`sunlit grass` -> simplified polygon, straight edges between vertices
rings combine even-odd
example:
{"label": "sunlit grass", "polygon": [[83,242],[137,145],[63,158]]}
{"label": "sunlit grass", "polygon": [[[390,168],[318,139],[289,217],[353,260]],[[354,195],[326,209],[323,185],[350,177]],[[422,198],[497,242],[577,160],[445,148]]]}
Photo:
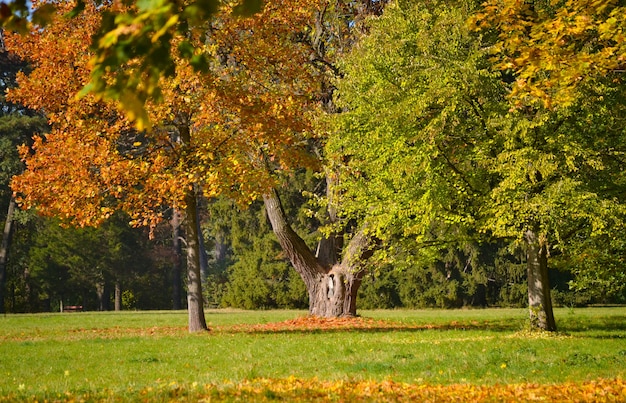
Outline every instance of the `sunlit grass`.
{"label": "sunlit grass", "polygon": [[[262,311],[256,312],[229,310],[207,311],[207,319],[213,331],[205,334],[189,334],[186,329],[186,312],[141,312],[9,315],[0,317],[0,396],[53,396],[70,392],[71,396],[110,393],[114,396],[128,396],[169,385],[187,385],[226,384],[257,378],[285,379],[289,377],[347,382],[391,380],[413,384],[463,384],[486,385],[532,382],[543,383],[581,382],[601,378],[612,379],[626,375],[626,308],[588,308],[584,309],[558,309],[556,314],[560,332],[555,335],[528,333],[525,309],[383,311],[363,311],[362,317],[376,319],[376,325],[368,329],[298,329],[274,331],[271,325],[261,329],[253,324],[270,324],[304,316],[304,311]],[[386,328],[379,319],[394,324],[395,328]]]}

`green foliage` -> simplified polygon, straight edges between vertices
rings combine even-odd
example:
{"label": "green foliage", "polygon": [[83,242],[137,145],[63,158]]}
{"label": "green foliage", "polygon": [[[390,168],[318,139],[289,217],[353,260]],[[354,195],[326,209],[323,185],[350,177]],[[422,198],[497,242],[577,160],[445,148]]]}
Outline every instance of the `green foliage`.
{"label": "green foliage", "polygon": [[579,305],[583,303],[626,303],[626,264],[625,259],[626,253],[625,234],[622,228],[614,228],[611,232],[597,236],[591,236],[587,233],[578,234],[568,241],[568,248],[571,252],[566,255],[555,257],[555,262],[561,270],[570,272],[572,277],[569,283],[576,298],[568,302],[573,305]]}
{"label": "green foliage", "polygon": [[[61,227],[57,220],[40,220],[37,231],[28,253],[29,288],[31,293],[36,293],[31,297],[49,303],[61,300],[67,305],[85,305],[85,310],[110,309],[109,299],[113,284],[118,281],[128,289],[133,286],[137,276],[150,266],[142,251],[146,249],[142,244],[141,238],[145,236],[143,232],[132,229],[126,224],[123,217],[115,216],[100,228],[84,227],[86,228]],[[104,301],[98,302],[94,299],[97,287],[103,287],[106,294]]]}
{"label": "green foliage", "polygon": [[231,211],[235,218],[232,223],[230,245],[233,255],[233,263],[228,269],[228,281],[222,300],[223,305],[248,309],[268,308],[302,308],[307,306],[307,294],[303,283],[284,256],[281,248],[272,231],[261,204],[257,203],[252,205],[245,211],[238,211],[234,206]]}
{"label": "green foliage", "polygon": [[[207,296],[211,306],[229,306],[249,309],[290,308],[302,308],[308,305],[308,296],[304,283],[285,256],[271,228],[262,203],[254,203],[244,209],[223,198],[219,198],[208,204],[208,214],[210,219],[206,221],[203,231],[208,244],[214,247],[208,283],[212,290]],[[315,219],[309,217],[308,200],[298,189],[314,189],[320,180],[310,171],[304,170],[286,179],[287,186],[281,189],[283,205],[298,232],[304,235],[311,248],[317,239]]]}
{"label": "green foliage", "polygon": [[[529,229],[539,234],[543,243],[550,245],[553,255],[562,254],[566,262],[574,262],[586,240],[600,240],[622,231],[624,212],[624,165],[622,159],[626,142],[623,120],[624,88],[601,81],[584,87],[584,97],[557,111],[540,108],[510,110],[506,96],[511,89],[507,78],[493,67],[488,52],[495,38],[469,31],[465,22],[475,5],[470,2],[400,1],[389,6],[382,17],[371,21],[369,32],[344,62],[345,77],[338,81],[338,102],[346,111],[328,118],[326,124],[331,133],[326,148],[331,159],[343,161],[340,184],[342,213],[345,220],[366,220],[389,249],[378,255],[383,262],[401,262],[406,258],[393,243],[398,239],[407,240],[402,248],[410,252],[424,272],[410,278],[413,283],[433,285],[432,294],[427,285],[415,301],[416,305],[452,306],[462,291],[483,287],[490,273],[513,273],[512,266],[474,266],[473,279],[446,273],[448,250],[463,251],[472,242],[497,243],[500,248],[510,242],[513,250],[522,246],[522,235]],[[519,275],[495,288],[500,295],[490,294],[491,299],[517,304],[524,289]],[[611,252],[612,264],[596,259],[609,272],[623,271],[623,263]],[[578,265],[574,271],[580,281],[595,269]],[[619,282],[619,275],[607,276]],[[616,252],[621,247],[613,243]]]}
{"label": "green foliage", "polygon": [[294,308],[303,308],[307,306],[307,293],[303,283],[297,274],[283,257],[281,248],[270,229],[266,223],[257,233],[255,237],[235,248],[236,261],[229,269],[229,281],[221,304],[228,306],[247,309]]}
{"label": "green foliage", "polygon": [[122,293],[121,297],[122,301],[122,309],[127,310],[137,309],[136,308],[136,304],[137,302],[131,290],[124,290]]}
{"label": "green foliage", "polygon": [[344,63],[345,77],[338,82],[339,102],[348,111],[335,116],[331,124],[332,132],[326,148],[330,156],[346,162],[341,183],[343,213],[347,219],[366,216],[380,238],[387,239],[393,234],[414,238],[418,245],[431,243],[434,238],[462,239],[467,236],[465,228],[473,223],[477,207],[473,198],[485,194],[488,181],[485,170],[477,169],[493,148],[492,134],[488,131],[486,119],[502,110],[503,106],[490,101],[501,96],[505,90],[487,66],[480,39],[464,29],[463,21],[468,10],[437,2],[410,3],[399,2],[388,7],[383,16],[371,22],[370,34],[363,39]]}
{"label": "green foliage", "polygon": [[404,306],[399,294],[398,287],[403,279],[400,273],[390,268],[386,268],[377,272],[367,274],[364,279],[358,293],[358,303],[360,309],[385,309],[398,308]]}
{"label": "green foliage", "polygon": [[[394,308],[398,307],[413,308],[448,308],[498,306],[505,307],[519,307],[526,306],[528,299],[525,281],[526,267],[524,257],[516,258],[502,244],[468,245],[463,249],[442,250],[440,255],[427,258],[418,254],[405,253],[395,258],[393,266],[389,265],[380,268],[366,277],[359,292],[359,302],[363,308]],[[567,289],[567,283],[560,280],[559,284]],[[564,291],[563,296],[568,299],[571,293]]]}

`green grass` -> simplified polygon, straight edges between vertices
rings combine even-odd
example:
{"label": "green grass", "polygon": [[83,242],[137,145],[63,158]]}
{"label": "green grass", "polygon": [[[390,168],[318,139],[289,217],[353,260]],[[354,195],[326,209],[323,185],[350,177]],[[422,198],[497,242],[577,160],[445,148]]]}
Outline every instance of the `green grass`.
{"label": "green grass", "polygon": [[[363,317],[388,320],[406,325],[397,329],[330,330],[263,332],[251,330],[245,331],[234,325],[278,322],[305,315],[304,311],[264,311],[254,312],[229,310],[207,311],[207,320],[214,331],[204,334],[188,334],[185,329],[187,317],[185,312],[140,312],[10,315],[0,317],[0,396],[59,396],[65,392],[86,393],[108,390],[115,395],[133,394],[142,389],[170,384],[221,383],[256,378],[318,378],[324,380],[391,380],[410,383],[448,384],[557,383],[626,376],[626,307],[608,308],[557,309],[555,313],[560,331],[556,335],[527,333],[526,309],[362,311]],[[427,325],[432,328],[415,328]]]}

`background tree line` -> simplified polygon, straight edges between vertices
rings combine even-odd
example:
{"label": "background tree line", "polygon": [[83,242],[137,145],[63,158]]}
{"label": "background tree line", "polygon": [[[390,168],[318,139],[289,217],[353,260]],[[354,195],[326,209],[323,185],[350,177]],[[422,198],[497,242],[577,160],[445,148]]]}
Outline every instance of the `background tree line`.
{"label": "background tree line", "polygon": [[[16,226],[7,266],[4,300],[5,312],[35,312],[58,311],[62,300],[64,305],[81,305],[86,310],[130,310],[171,309],[174,305],[173,297],[174,281],[183,282],[181,271],[177,279],[172,278],[175,256],[171,242],[171,227],[164,225],[159,227],[153,240],[148,240],[146,230],[130,228],[123,217],[117,216],[100,228],[64,228],[54,219],[32,217]],[[247,309],[306,308],[308,303],[306,290],[302,281],[294,272],[273,235],[262,204],[258,203],[243,210],[225,198],[206,205],[202,227],[208,256],[208,266],[204,277],[205,303],[208,308],[231,307]],[[394,266],[382,264],[366,276],[359,292],[360,307],[364,309],[387,308],[523,307],[527,305],[525,256],[522,250],[512,253],[495,245],[473,245],[462,251],[451,249],[426,266],[416,261]],[[609,293],[603,284],[580,291],[570,289],[569,283],[576,275],[567,269],[552,268],[550,273],[555,304],[561,306],[583,306],[587,304],[626,303],[623,287],[616,286]],[[305,210],[301,210],[299,228],[310,231],[309,241],[315,246],[316,239]],[[291,205],[287,208],[297,210],[303,201],[302,195],[292,191],[284,199]],[[177,307],[186,307],[182,298]]]}

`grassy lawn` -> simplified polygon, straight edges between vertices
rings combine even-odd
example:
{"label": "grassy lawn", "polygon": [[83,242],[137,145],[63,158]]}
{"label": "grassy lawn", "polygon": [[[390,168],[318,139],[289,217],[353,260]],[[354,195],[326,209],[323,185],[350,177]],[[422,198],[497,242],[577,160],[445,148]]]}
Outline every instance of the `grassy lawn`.
{"label": "grassy lawn", "polygon": [[[353,327],[335,327],[332,322],[321,326],[299,326],[303,319],[285,322],[305,316],[304,311],[245,311],[225,310],[207,311],[207,320],[212,331],[204,334],[187,334],[185,312],[141,312],[8,315],[0,317],[0,400],[117,400],[134,399],[163,400],[183,398],[193,401],[207,393],[217,400],[237,400],[243,385],[264,390],[255,400],[279,398],[275,391],[252,380],[274,379],[284,389],[298,382],[328,382],[332,385],[379,385],[387,382],[438,387],[465,388],[472,390],[499,385],[535,384],[552,385],[608,380],[626,398],[621,379],[626,377],[626,307],[557,309],[555,313],[560,331],[556,334],[531,334],[526,329],[526,309],[361,311],[361,325]],[[234,384],[239,393],[223,392]],[[301,399],[316,400],[312,394]]]}

